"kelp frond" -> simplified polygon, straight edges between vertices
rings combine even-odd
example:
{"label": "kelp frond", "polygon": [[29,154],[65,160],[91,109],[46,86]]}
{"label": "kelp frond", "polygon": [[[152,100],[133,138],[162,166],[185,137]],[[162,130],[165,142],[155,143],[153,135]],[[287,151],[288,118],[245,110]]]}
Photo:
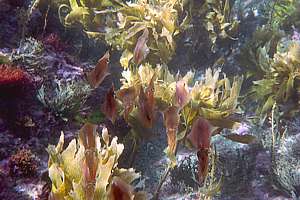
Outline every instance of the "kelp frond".
{"label": "kelp frond", "polygon": [[[299,69],[300,63],[300,45],[295,41],[290,43],[286,49],[282,52],[278,50],[277,51],[272,58],[268,56],[266,52],[268,51],[267,47],[264,47],[264,53],[262,56],[259,67],[263,73],[263,77],[254,82],[254,84],[250,92],[250,97],[251,97],[258,101],[260,105],[258,106],[257,113],[262,117],[268,113],[275,102],[281,105],[285,104],[285,115],[296,110],[299,105],[299,87],[300,73]],[[262,59],[267,59],[269,62],[262,62]]]}
{"label": "kelp frond", "polygon": [[239,21],[233,19],[231,9],[232,11],[232,5],[230,5],[230,0],[224,0],[216,1],[206,0],[206,2],[205,6],[206,6],[208,11],[206,15],[206,28],[209,34],[209,37],[213,46],[212,47],[214,50],[216,43],[217,39],[229,39],[236,40],[235,36],[237,32],[239,24]]}
{"label": "kelp frond", "polygon": [[146,199],[146,194],[142,192],[138,192],[134,191],[134,187],[130,185],[133,181],[140,177],[140,174],[135,172],[133,168],[127,169],[118,168],[118,160],[123,151],[124,147],[123,144],[119,144],[116,137],[110,139],[106,127],[102,131],[102,136],[100,137],[96,130],[96,125],[86,123],[79,132],[79,136],[77,139],[73,139],[68,145],[66,149],[63,149],[64,143],[64,134],[62,133],[57,146],[50,145],[47,150],[50,156],[48,165],[49,169],[49,176],[52,183],[52,187],[49,199],[53,200],[68,199],[88,200],[111,199],[119,199],[127,195],[129,199]]}
{"label": "kelp frond", "polygon": [[[166,63],[171,59],[175,51],[175,36],[184,30],[186,25],[179,22],[179,13],[182,12],[183,0],[175,1],[153,1],[153,3],[148,3],[142,0],[140,0],[133,3],[131,3],[127,6],[120,9],[117,15],[117,26],[112,27],[108,27],[105,40],[110,44],[117,48],[124,50],[122,55],[121,60],[129,60],[135,57],[133,55],[137,47],[135,46],[138,42],[140,37],[145,30],[147,30],[147,45],[151,51],[147,57],[147,61],[153,64]],[[123,67],[127,68],[128,62],[121,62]]]}

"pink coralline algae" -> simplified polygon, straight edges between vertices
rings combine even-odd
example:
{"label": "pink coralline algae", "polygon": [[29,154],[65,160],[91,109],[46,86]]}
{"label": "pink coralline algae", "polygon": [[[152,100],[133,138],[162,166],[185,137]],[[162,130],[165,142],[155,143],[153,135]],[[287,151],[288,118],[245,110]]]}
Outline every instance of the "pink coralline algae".
{"label": "pink coralline algae", "polygon": [[11,175],[30,176],[36,174],[37,170],[37,162],[35,157],[29,149],[20,149],[16,154],[12,155],[9,159],[8,166],[9,164],[9,172]]}
{"label": "pink coralline algae", "polygon": [[32,82],[30,77],[26,72],[19,68],[15,66],[3,64],[1,65],[0,66],[0,94],[5,94],[6,97],[11,96],[15,96],[19,95],[27,89],[31,88]]}
{"label": "pink coralline algae", "polygon": [[250,126],[244,123],[242,123],[238,128],[234,130],[235,133],[239,135],[245,135],[249,134],[249,132]]}
{"label": "pink coralline algae", "polygon": [[295,29],[294,29],[292,37],[292,40],[299,41],[300,41],[300,33]]}

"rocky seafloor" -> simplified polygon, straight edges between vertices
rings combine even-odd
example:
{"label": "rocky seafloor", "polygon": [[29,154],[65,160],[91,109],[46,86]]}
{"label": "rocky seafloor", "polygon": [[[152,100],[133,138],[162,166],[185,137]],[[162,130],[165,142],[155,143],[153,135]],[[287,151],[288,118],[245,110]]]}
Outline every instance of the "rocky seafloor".
{"label": "rocky seafloor", "polygon": [[[51,186],[47,173],[48,155],[46,151],[48,144],[57,144],[61,130],[65,133],[65,138],[68,142],[75,137],[80,127],[76,118],[66,119],[52,113],[49,109],[45,109],[34,95],[27,100],[24,98],[20,105],[21,112],[15,120],[19,120],[27,126],[10,127],[10,121],[0,115],[0,199],[7,200],[13,199],[18,200],[38,200],[47,199]],[[54,78],[79,80],[83,78],[86,70],[90,69],[93,61],[87,57],[93,57],[89,51],[96,55],[104,54],[106,48],[103,44],[91,45],[88,50],[84,50],[76,55],[77,49],[69,35],[63,31],[63,27],[58,25],[58,19],[49,20],[48,28],[43,32],[36,30],[42,23],[42,10],[36,10],[35,15],[27,25],[29,36],[33,38],[31,42],[38,40],[43,42],[45,48],[42,52],[34,54],[35,49],[29,49],[21,43],[19,38],[22,31],[17,20],[21,11],[20,7],[28,5],[28,0],[17,8],[6,0],[0,0],[0,53],[5,54],[11,54],[14,58],[34,79],[34,87],[39,87],[42,81],[51,82]],[[269,143],[272,133],[271,127],[267,125],[262,127],[245,121],[247,133],[257,136],[257,140],[248,145],[235,143],[227,140],[222,136],[213,137],[212,144],[218,153],[217,167],[219,175],[223,177],[221,191],[214,195],[213,199],[220,200],[286,200],[300,198],[300,181],[295,185],[287,185],[297,192],[291,196],[289,189],[286,191],[274,184],[273,178],[272,149]],[[136,158],[133,163],[133,167],[142,174],[145,190],[151,194],[155,192],[159,181],[166,168],[168,160],[163,150],[167,147],[167,137],[162,123],[158,123],[154,129],[154,136],[140,143],[137,150]],[[162,187],[159,198],[167,200],[176,199],[198,199],[197,194],[198,185],[192,178],[197,172],[197,158],[195,152],[180,146],[178,152],[177,160],[178,166],[170,173]],[[81,111],[84,116],[86,110],[99,109],[97,102],[103,102],[103,97],[113,81],[117,86],[121,70],[119,59],[119,53],[113,53],[111,60],[111,74],[97,90],[93,91],[91,96],[85,103]],[[282,147],[275,148],[279,155],[278,162],[289,164],[290,151],[300,152],[300,126],[299,115],[286,123],[287,133]],[[34,163],[34,169],[21,169],[14,163],[17,158],[12,156],[19,153],[23,149],[30,149],[29,163]],[[184,49],[177,52],[178,56],[171,61],[175,66],[174,72],[178,69],[185,71],[189,63],[182,53]],[[106,123],[115,135],[121,132],[128,132],[128,127],[121,118],[117,126]],[[233,53],[226,58],[227,63],[224,67],[226,72],[226,65],[235,66],[227,70],[229,74],[240,70],[240,66],[235,62]],[[209,59],[204,59],[192,65],[202,66],[196,71],[200,76],[207,65],[211,64]],[[128,166],[129,149],[125,148],[125,152],[119,165]],[[295,182],[300,179],[300,166],[289,166],[289,170],[298,169],[298,177],[294,177]],[[38,70],[32,69],[30,65],[36,62],[45,67]],[[0,110],[7,106],[6,99],[0,99]],[[62,42],[51,43],[51,37],[61,37]],[[217,58],[217,54],[230,50],[223,49],[217,53],[210,56]],[[251,22],[250,25],[258,27],[259,21]],[[235,43],[232,48],[236,49],[241,43]],[[296,161],[300,156],[295,153]],[[158,117],[162,122],[161,113]]]}

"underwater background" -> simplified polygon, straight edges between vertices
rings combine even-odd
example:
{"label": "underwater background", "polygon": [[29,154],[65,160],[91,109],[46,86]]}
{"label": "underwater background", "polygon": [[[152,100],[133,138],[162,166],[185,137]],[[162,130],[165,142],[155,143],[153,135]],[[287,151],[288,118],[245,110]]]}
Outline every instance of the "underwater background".
{"label": "underwater background", "polygon": [[11,200],[199,200],[300,200],[300,0],[63,0],[0,0],[0,199]]}

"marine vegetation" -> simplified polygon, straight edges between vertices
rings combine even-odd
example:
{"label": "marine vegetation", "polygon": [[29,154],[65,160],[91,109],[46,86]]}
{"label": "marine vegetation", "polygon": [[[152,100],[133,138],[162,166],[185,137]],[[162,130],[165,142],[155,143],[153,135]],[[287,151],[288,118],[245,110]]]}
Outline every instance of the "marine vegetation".
{"label": "marine vegetation", "polygon": [[59,7],[58,12],[61,23],[65,26],[68,27],[79,25],[83,27],[84,31],[90,34],[97,31],[101,33],[101,29],[106,25],[105,16],[107,12],[111,13],[116,12],[112,9],[110,12],[109,9],[111,7],[117,9],[117,8],[125,6],[126,4],[119,0],[103,1],[86,0],[82,0],[78,2],[75,0],[69,0],[68,4],[62,3]]}
{"label": "marine vegetation", "polygon": [[26,131],[24,115],[28,112],[28,105],[34,97],[35,93],[35,85],[31,76],[24,70],[17,66],[10,64],[0,64],[0,115],[8,123],[10,131],[11,132],[22,137],[29,137]]}
{"label": "marine vegetation", "polygon": [[251,40],[247,42],[245,46],[241,50],[239,58],[240,63],[246,70],[246,77],[253,80],[253,85],[248,93],[247,98],[255,100],[258,104],[256,112],[260,119],[265,120],[267,115],[270,113],[272,107],[275,103],[279,106],[283,116],[294,116],[298,108],[298,79],[299,57],[298,53],[299,49],[299,40],[295,26],[291,26],[290,30],[292,30],[293,35],[289,36],[286,31],[280,29],[286,28],[285,20],[291,19],[290,18],[296,10],[298,5],[297,1],[284,1],[266,2],[270,4],[264,8],[270,9],[270,12],[264,12],[270,14],[268,24],[256,30],[253,35]]}
{"label": "marine vegetation", "polygon": [[297,147],[297,142],[299,142],[299,135],[295,135],[297,136],[293,136],[290,138],[281,138],[280,144],[278,146],[277,151],[275,154],[274,166],[273,170],[274,178],[275,183],[281,188],[288,194],[294,198],[298,198],[300,195],[299,187],[300,185],[300,174],[298,170],[296,169],[298,168],[300,164],[298,159],[297,158],[299,155],[299,147]]}
{"label": "marine vegetation", "polygon": [[128,169],[118,168],[118,160],[123,151],[124,145],[117,142],[117,136],[111,139],[106,128],[102,128],[102,136],[100,137],[97,132],[97,126],[89,123],[83,126],[80,130],[77,139],[73,139],[64,151],[64,135],[62,132],[57,146],[50,145],[47,150],[50,156],[48,164],[49,168],[49,174],[52,184],[52,188],[49,199],[53,200],[66,199],[78,199],[82,200],[93,199],[111,199],[115,200],[120,199],[146,199],[146,193],[139,191],[135,191],[134,185],[131,185],[133,181],[139,179],[140,174],[135,172],[133,168]]}
{"label": "marine vegetation", "polygon": [[91,200],[188,199],[273,199],[299,198],[299,145],[300,59],[300,27],[299,2],[295,0],[131,0],[46,0],[16,1],[0,0],[0,67],[0,177],[1,181],[0,198],[7,199]]}
{"label": "marine vegetation", "polygon": [[38,91],[37,97],[44,107],[55,113],[56,115],[61,117],[75,113],[80,109],[80,105],[82,105],[90,94],[91,90],[90,86],[88,84],[81,82],[68,82],[66,83],[59,81],[53,83],[54,85],[53,87],[52,85],[48,86],[42,85]]}
{"label": "marine vegetation", "polygon": [[[238,124],[238,120],[233,115],[238,112],[237,105],[237,100],[242,82],[242,78],[236,77],[231,85],[229,79],[225,78],[219,79],[220,73],[219,69],[214,71],[208,69],[203,80],[194,82],[194,73],[190,71],[183,78],[179,75],[174,76],[169,72],[165,66],[158,66],[154,69],[148,64],[140,66],[136,71],[125,70],[122,74],[124,78],[120,90],[115,91],[116,95],[115,98],[111,89],[103,105],[106,105],[103,110],[107,116],[112,119],[116,118],[117,113],[123,113],[124,118],[132,127],[132,131],[137,135],[143,132],[145,135],[140,137],[147,137],[147,133],[151,135],[151,129],[155,120],[157,111],[163,112],[165,117],[165,126],[169,125],[167,116],[178,116],[175,124],[170,124],[176,131],[178,127],[179,140],[185,137],[186,132],[192,125],[197,116],[201,116],[207,119],[215,126],[221,128],[232,128]],[[149,130],[145,132],[145,127]]]}
{"label": "marine vegetation", "polygon": [[285,20],[283,24],[283,25],[287,30],[290,26],[291,27],[299,28],[300,26],[300,16],[298,11],[299,11],[300,6],[299,2],[295,1],[293,6],[292,9],[293,9],[291,13],[289,13],[287,18],[285,18]]}
{"label": "marine vegetation", "polygon": [[1,64],[0,67],[0,93],[3,95],[0,95],[1,98],[9,98],[9,97],[13,98],[18,94],[24,92],[23,95],[31,90],[32,85],[32,81],[31,78],[28,73],[16,66],[7,64]]}
{"label": "marine vegetation", "polygon": [[[229,119],[232,114],[236,113],[237,109],[237,100],[242,82],[242,78],[236,77],[231,85],[229,80],[225,77],[220,79],[220,69],[215,70],[207,69],[204,79],[196,82],[193,78],[195,74],[191,71],[182,77],[179,75],[174,76],[167,70],[165,66],[158,66],[154,68],[146,64],[139,67],[138,71],[136,73],[128,70],[123,72],[124,82],[123,80],[123,85],[118,93],[121,98],[123,97],[122,92],[131,90],[131,98],[128,98],[130,102],[122,101],[125,109],[127,104],[132,106],[132,107],[142,101],[143,95],[143,90],[153,93],[155,104],[158,110],[163,111],[172,107],[176,107],[178,111],[182,111],[182,114],[185,120],[186,125],[191,125],[193,120],[199,115],[209,120],[215,125],[219,125],[223,128],[231,128],[234,124],[234,118]],[[137,109],[142,109],[138,105]],[[149,90],[152,86],[153,90]]]}
{"label": "marine vegetation", "polygon": [[1,52],[0,55],[0,64],[9,64],[10,62],[9,56],[6,54]]}
{"label": "marine vegetation", "polygon": [[[168,146],[165,151],[170,160],[167,172],[176,165],[176,157],[177,147],[179,142],[186,143],[187,139],[191,139],[192,145],[196,148],[199,161],[199,181],[203,182],[206,177],[208,165],[208,157],[210,146],[210,138],[213,131],[216,135],[224,128],[233,128],[239,126],[238,119],[233,115],[238,114],[238,100],[243,78],[238,76],[234,78],[232,85],[226,75],[221,79],[220,73],[220,69],[213,70],[209,68],[206,70],[205,77],[199,81],[194,81],[194,73],[190,70],[184,77],[179,74],[175,76],[170,73],[165,65],[158,65],[154,68],[149,64],[140,64],[146,58],[142,56],[139,61],[139,66],[134,65],[123,71],[122,85],[120,89],[115,91],[113,85],[109,90],[101,107],[102,112],[114,123],[119,112],[132,128],[131,133],[136,144],[140,139],[144,139],[151,136],[153,126],[156,121],[157,112],[163,113],[164,123],[166,129],[168,141]],[[104,56],[99,60],[94,69],[87,73],[87,79],[90,85],[94,88],[99,87],[107,75],[109,54],[107,51]],[[247,135],[243,136],[233,135],[224,136],[229,139],[244,143],[249,143],[253,141],[253,137]],[[147,43],[139,43],[147,32],[145,28],[143,35],[138,39],[135,51],[135,55],[143,54],[143,50]],[[203,137],[196,135],[199,131],[203,133]],[[202,142],[204,136],[208,141]],[[159,185],[156,195],[158,195],[160,186]]]}
{"label": "marine vegetation", "polygon": [[24,39],[20,44],[19,48],[15,51],[12,53],[11,57],[12,61],[18,63],[18,62],[22,62],[23,64],[27,64],[31,66],[38,62],[39,55],[41,55],[43,48],[42,43],[37,40],[33,38],[29,37],[29,38]]}
{"label": "marine vegetation", "polygon": [[[56,41],[48,36],[41,41],[30,37],[25,39],[21,42],[19,47],[10,53],[11,62],[21,66],[25,69],[31,74],[39,77],[45,82],[49,80],[66,79],[66,81],[79,80],[83,75],[83,71],[82,66],[80,66],[64,52],[61,52],[63,49],[57,37]],[[66,45],[63,46],[66,47]]]}
{"label": "marine vegetation", "polygon": [[278,1],[273,1],[265,2],[266,5],[264,7],[264,13],[267,13],[266,19],[268,19],[268,23],[274,27],[280,27],[284,25],[284,23],[288,23],[287,20],[296,12],[297,2],[296,0],[276,0]]}
{"label": "marine vegetation", "polygon": [[35,155],[30,151],[32,150],[28,149],[23,148],[23,149],[18,150],[15,154],[11,156],[8,163],[9,169],[10,174],[11,174],[14,176],[29,176],[36,175],[37,171],[37,161]]}
{"label": "marine vegetation", "polygon": [[[255,78],[254,84],[249,92],[249,97],[255,100],[258,104],[256,111],[258,115],[264,119],[265,117],[270,111],[274,103],[281,105],[282,112],[287,115],[292,114],[297,111],[298,105],[298,98],[299,66],[299,51],[300,47],[298,41],[289,40],[291,41],[280,40],[277,37],[277,43],[273,40],[266,43],[262,47],[256,46],[256,55],[251,54],[250,60],[255,62],[257,71],[250,71],[249,76],[252,73]],[[273,51],[273,55],[269,53]],[[272,35],[274,39],[276,36]],[[260,72],[262,73],[255,73]]]}
{"label": "marine vegetation", "polygon": [[[186,26],[186,21],[189,16],[187,15],[185,19],[181,22],[179,20],[180,14],[182,11],[183,1],[154,1],[151,3],[146,3],[146,1],[140,0],[121,9],[118,13],[118,21],[116,27],[109,28],[105,38],[108,43],[120,48],[124,49],[123,54],[121,59],[131,59],[137,47],[136,43],[142,43],[143,39],[147,44],[147,48],[150,49],[149,54],[145,60],[152,64],[167,63],[172,57],[175,52],[176,44],[175,39],[178,34],[185,30]],[[123,64],[121,60],[122,65],[126,68],[128,63]],[[140,37],[142,32],[143,37]],[[136,61],[135,57],[133,61]],[[134,63],[138,65],[139,63]]]}
{"label": "marine vegetation", "polygon": [[288,128],[282,129],[282,122],[280,122],[280,118],[278,106],[276,104],[272,107],[271,116],[271,120],[270,120],[272,127],[269,133],[264,135],[272,139],[266,140],[269,144],[265,145],[265,148],[269,149],[271,153],[271,159],[272,167],[271,171],[269,175],[272,183],[275,187],[279,188],[294,199],[298,199],[300,195],[299,191],[300,181],[300,176],[298,168],[300,163],[298,159],[299,155],[299,144],[298,146],[299,138],[299,134],[294,135],[289,132]]}
{"label": "marine vegetation", "polygon": [[[187,23],[189,24],[186,31],[187,35],[187,40],[189,41],[185,43],[192,47],[192,51],[198,55],[204,52],[199,52],[200,49],[205,48],[210,48],[211,52],[216,53],[217,49],[222,47],[226,43],[229,41],[236,41],[238,38],[238,34],[239,22],[232,12],[236,1],[224,0],[217,1],[215,0],[208,0],[200,1],[192,0],[185,3],[185,8],[188,12],[191,17],[187,18]],[[205,41],[210,41],[207,45]]]}
{"label": "marine vegetation", "polygon": [[9,54],[11,62],[20,66],[19,68],[24,69],[33,77],[38,77],[37,80],[32,80],[37,86],[38,90],[36,96],[45,108],[52,112],[57,116],[64,117],[79,110],[79,103],[81,106],[91,92],[90,86],[85,82],[83,80],[84,75],[82,67],[77,65],[76,61],[71,60],[63,51],[66,45],[61,42],[57,35],[51,34],[41,41],[33,38],[25,38],[20,44],[19,48]]}
{"label": "marine vegetation", "polygon": [[268,48],[266,53],[271,57],[273,57],[274,53],[276,52],[277,46],[277,45],[280,40],[284,35],[284,32],[276,29],[264,26],[257,29],[253,34],[251,40],[247,41],[246,43],[241,50],[240,54],[238,55],[238,59],[240,63],[246,70],[246,76],[247,78],[251,77],[256,76],[262,77],[264,73],[261,67],[260,66],[265,55],[261,55],[263,54],[263,50],[262,49],[268,44]]}
{"label": "marine vegetation", "polygon": [[[146,64],[139,67],[135,72],[129,70],[123,71],[123,84],[120,90],[116,92],[117,100],[120,100],[122,113],[132,128],[131,132],[136,137],[148,138],[151,133],[151,129],[156,119],[157,112],[162,112],[167,133],[168,142],[168,146],[165,151],[171,161],[169,167],[172,168],[176,165],[176,155],[177,147],[179,142],[185,143],[189,138],[196,149],[201,168],[199,168],[199,181],[203,182],[205,178],[208,164],[208,154],[210,147],[209,137],[213,134],[209,131],[212,127],[214,134],[218,134],[223,128],[233,128],[239,126],[238,119],[233,116],[238,113],[238,99],[242,81],[242,77],[235,77],[232,85],[226,77],[220,79],[220,70],[207,69],[204,79],[199,81],[193,81],[194,73],[190,71],[185,76],[181,77],[180,75],[174,76],[163,66],[158,66],[154,68]],[[253,137],[248,137],[248,135],[238,137],[233,134],[225,137],[232,140],[249,143],[253,141]],[[197,135],[200,131],[204,136]],[[247,138],[244,142],[242,138]],[[208,139],[205,143],[204,138]],[[188,136],[189,131],[192,131]]]}
{"label": "marine vegetation", "polygon": [[235,19],[233,19],[231,12],[233,5],[230,0],[214,1],[207,0],[206,5],[208,12],[206,15],[206,28],[209,33],[209,37],[213,45],[213,49],[216,44],[217,39],[222,39],[220,40],[229,39],[236,40],[237,31],[239,23],[239,21]]}
{"label": "marine vegetation", "polygon": [[[215,1],[206,1],[202,4],[192,1],[152,1],[149,3],[143,0],[139,0],[132,3],[126,3],[117,1],[109,5],[109,1],[101,4],[81,2],[79,6],[75,1],[69,1],[70,7],[63,3],[59,8],[59,13],[62,23],[67,27],[80,24],[89,37],[100,39],[117,49],[123,51],[120,62],[124,68],[128,68],[128,62],[133,56],[137,41],[144,30],[149,31],[143,33],[143,37],[147,44],[147,49],[143,49],[149,54],[146,61],[152,64],[168,63],[174,54],[176,47],[176,40],[181,34],[199,24],[205,27],[208,34],[214,51],[217,40],[231,39],[235,40],[239,22],[232,17],[231,10],[233,6],[229,0]],[[70,11],[62,20],[62,10],[68,7]],[[196,18],[200,18],[198,21],[192,20]]]}

